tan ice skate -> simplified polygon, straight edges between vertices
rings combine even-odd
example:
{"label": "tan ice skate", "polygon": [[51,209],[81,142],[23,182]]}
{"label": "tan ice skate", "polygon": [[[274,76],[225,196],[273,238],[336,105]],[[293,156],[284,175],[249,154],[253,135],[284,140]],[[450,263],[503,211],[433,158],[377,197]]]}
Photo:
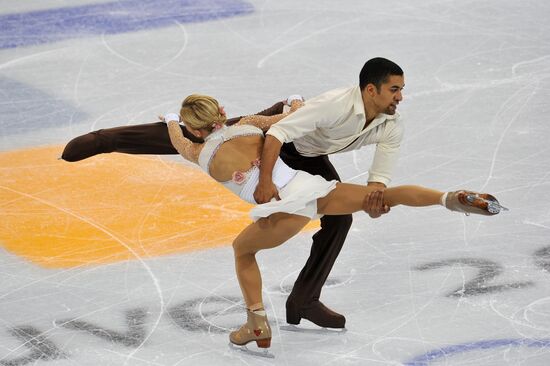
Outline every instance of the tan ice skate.
{"label": "tan ice skate", "polygon": [[474,192],[461,190],[460,191],[448,192],[445,202],[445,207],[450,210],[464,213],[468,215],[471,213],[490,216],[498,214],[502,210],[509,210],[502,206],[494,196],[484,193],[482,194]]}
{"label": "tan ice skate", "polygon": [[259,348],[269,348],[271,341],[271,330],[266,315],[259,315],[247,309],[247,322],[236,331],[230,332],[230,342],[236,345],[245,345],[250,342],[255,341]]}

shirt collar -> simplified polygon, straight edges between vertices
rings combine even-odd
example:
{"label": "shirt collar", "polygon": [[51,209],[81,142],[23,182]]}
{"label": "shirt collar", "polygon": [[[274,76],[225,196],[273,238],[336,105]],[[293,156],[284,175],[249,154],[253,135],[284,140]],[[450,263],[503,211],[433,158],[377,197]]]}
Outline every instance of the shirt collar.
{"label": "shirt collar", "polygon": [[356,115],[360,115],[365,116],[365,110],[363,102],[362,97],[361,91],[359,86],[356,86],[354,92],[353,90],[354,96],[354,101],[353,103],[354,111]]}

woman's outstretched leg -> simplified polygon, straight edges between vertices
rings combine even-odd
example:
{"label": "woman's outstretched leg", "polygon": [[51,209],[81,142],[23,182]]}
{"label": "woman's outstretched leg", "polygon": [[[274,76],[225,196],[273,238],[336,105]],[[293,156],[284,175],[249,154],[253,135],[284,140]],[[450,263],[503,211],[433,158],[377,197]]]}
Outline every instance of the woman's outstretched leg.
{"label": "woman's outstretched leg", "polygon": [[[422,207],[436,205],[441,205],[453,211],[468,213],[474,213],[486,215],[493,215],[499,212],[502,207],[494,197],[488,194],[479,194],[468,191],[444,192],[419,186],[409,185],[405,185],[388,188],[384,190],[384,203],[391,207],[399,205],[404,205],[414,207]],[[367,195],[376,190],[376,187],[343,183],[339,183],[336,188],[323,198],[318,199],[318,214],[339,215],[352,213],[362,210],[363,201]]]}
{"label": "woman's outstretched leg", "polygon": [[245,228],[237,237],[233,243],[237,276],[247,308],[247,322],[238,330],[230,333],[230,342],[241,346],[255,340],[259,347],[266,348],[270,346],[271,332],[263,305],[262,294],[262,285],[261,274],[255,256],[259,250],[276,247],[285,242],[296,234],[310,221],[307,217],[282,213],[278,213],[265,218],[261,219]]}

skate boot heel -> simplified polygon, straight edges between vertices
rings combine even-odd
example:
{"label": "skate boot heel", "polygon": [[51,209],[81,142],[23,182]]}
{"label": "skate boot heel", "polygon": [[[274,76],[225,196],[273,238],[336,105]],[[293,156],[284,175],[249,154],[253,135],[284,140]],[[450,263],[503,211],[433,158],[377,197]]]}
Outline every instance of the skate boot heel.
{"label": "skate boot heel", "polygon": [[271,344],[271,338],[268,338],[264,339],[260,339],[256,340],[256,343],[259,348],[269,348]]}
{"label": "skate boot heel", "polygon": [[299,314],[299,311],[298,306],[296,306],[293,302],[289,300],[286,304],[286,317],[287,323],[291,324],[296,325],[300,324],[301,318]]}

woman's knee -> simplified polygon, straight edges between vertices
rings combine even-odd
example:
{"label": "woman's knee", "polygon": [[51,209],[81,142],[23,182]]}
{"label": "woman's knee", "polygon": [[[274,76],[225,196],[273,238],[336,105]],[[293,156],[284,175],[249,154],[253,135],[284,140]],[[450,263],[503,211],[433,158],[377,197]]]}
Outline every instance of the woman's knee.
{"label": "woman's knee", "polygon": [[235,257],[239,256],[242,250],[242,241],[235,239],[232,243],[232,245]]}
{"label": "woman's knee", "polygon": [[234,253],[235,258],[245,255],[255,255],[258,250],[258,248],[253,248],[250,244],[250,243],[245,240],[244,240],[237,238],[233,241],[232,245]]}

